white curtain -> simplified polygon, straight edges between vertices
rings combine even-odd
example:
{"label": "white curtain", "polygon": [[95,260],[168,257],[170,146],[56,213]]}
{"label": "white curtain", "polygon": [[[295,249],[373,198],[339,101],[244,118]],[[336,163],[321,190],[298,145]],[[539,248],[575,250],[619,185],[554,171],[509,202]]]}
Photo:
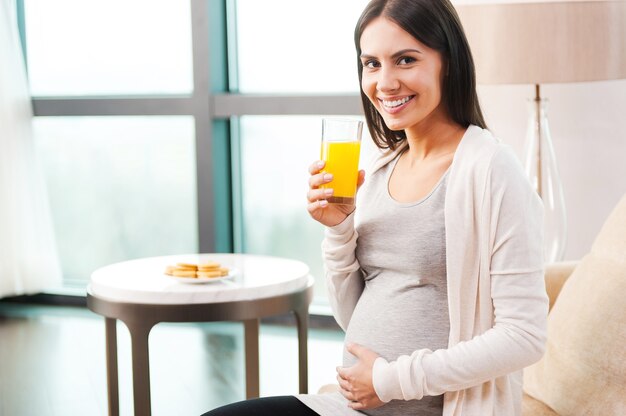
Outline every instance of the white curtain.
{"label": "white curtain", "polygon": [[4,296],[36,293],[61,285],[61,273],[56,250],[50,213],[43,180],[34,149],[32,126],[32,110],[17,24],[15,0],[0,0],[0,297]]}

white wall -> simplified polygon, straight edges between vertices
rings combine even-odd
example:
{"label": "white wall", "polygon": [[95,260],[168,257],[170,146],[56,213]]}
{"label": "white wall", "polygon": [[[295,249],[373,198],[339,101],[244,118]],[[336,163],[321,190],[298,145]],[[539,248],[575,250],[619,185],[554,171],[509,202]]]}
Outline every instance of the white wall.
{"label": "white wall", "polygon": [[[554,147],[563,185],[568,219],[568,242],[565,254],[565,260],[577,259],[588,252],[605,219],[626,191],[626,131],[622,123],[626,120],[626,80],[585,83],[542,85],[542,96],[548,99],[548,116]],[[518,156],[522,159],[528,116],[527,99],[534,96],[534,86],[506,85],[479,86],[480,99],[489,129],[504,141],[512,145]]]}

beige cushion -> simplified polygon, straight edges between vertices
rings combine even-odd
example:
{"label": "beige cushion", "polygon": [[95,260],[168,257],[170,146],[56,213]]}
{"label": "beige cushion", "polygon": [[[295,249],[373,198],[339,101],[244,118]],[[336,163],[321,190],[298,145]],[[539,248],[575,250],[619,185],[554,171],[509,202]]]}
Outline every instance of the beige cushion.
{"label": "beige cushion", "polygon": [[338,392],[340,389],[338,384],[327,384],[322,386],[321,386],[317,393],[319,394],[323,394],[330,393]]}
{"label": "beige cushion", "polygon": [[603,415],[626,415],[626,197],[623,197],[604,225],[589,254],[585,256],[564,285],[549,315],[547,351],[542,360],[524,371],[524,389],[526,393],[549,406],[560,415],[584,416]]}
{"label": "beige cushion", "polygon": [[580,261],[570,261],[566,262],[558,262],[547,265],[545,271],[545,279],[546,289],[549,299],[549,310],[551,310],[564,284],[578,265]]}
{"label": "beige cushion", "polygon": [[522,407],[522,416],[560,416],[547,406],[541,402],[525,394],[524,394],[523,398]]}

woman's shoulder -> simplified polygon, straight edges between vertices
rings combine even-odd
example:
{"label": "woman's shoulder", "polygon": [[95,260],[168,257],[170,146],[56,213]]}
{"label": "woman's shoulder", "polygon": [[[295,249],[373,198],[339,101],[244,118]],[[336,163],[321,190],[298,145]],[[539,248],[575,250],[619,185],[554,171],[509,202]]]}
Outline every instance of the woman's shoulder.
{"label": "woman's shoulder", "polygon": [[521,186],[528,186],[529,182],[519,159],[510,145],[504,143],[488,130],[475,126],[470,126],[458,147],[453,163],[451,175],[452,180],[461,184],[470,181],[483,184],[489,183],[491,188],[510,187],[513,182]]}
{"label": "woman's shoulder", "polygon": [[495,136],[488,130],[471,124],[467,129],[457,149],[457,154],[467,158],[481,158],[490,157],[497,153],[502,149],[503,145],[500,139]]}
{"label": "woman's shoulder", "polygon": [[462,163],[468,165],[482,165],[491,169],[496,168],[515,166],[516,168],[521,166],[517,157],[510,146],[504,143],[490,131],[474,125],[470,125],[460,143],[455,156]]}

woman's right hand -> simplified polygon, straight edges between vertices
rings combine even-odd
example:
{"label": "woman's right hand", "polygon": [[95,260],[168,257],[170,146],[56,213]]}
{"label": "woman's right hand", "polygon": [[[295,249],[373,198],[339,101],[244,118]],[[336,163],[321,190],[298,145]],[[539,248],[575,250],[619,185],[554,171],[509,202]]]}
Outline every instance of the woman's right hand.
{"label": "woman's right hand", "polygon": [[[325,167],[325,162],[320,160],[312,164],[309,168],[309,172],[311,175],[309,179],[309,190],[307,194],[309,215],[315,220],[326,226],[332,227],[341,223],[355,210],[355,205],[335,204],[329,204],[327,199],[333,195],[333,188],[327,188],[321,189],[319,187],[332,181],[332,174],[320,172]],[[364,183],[365,172],[361,169],[358,174],[357,189]]]}

